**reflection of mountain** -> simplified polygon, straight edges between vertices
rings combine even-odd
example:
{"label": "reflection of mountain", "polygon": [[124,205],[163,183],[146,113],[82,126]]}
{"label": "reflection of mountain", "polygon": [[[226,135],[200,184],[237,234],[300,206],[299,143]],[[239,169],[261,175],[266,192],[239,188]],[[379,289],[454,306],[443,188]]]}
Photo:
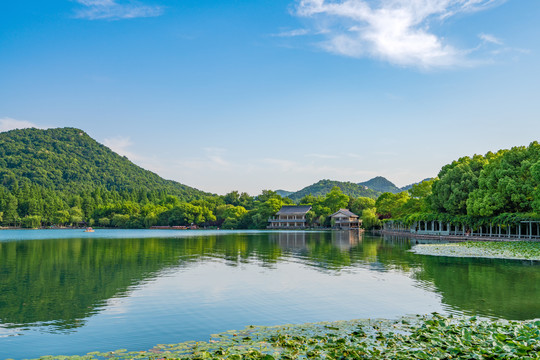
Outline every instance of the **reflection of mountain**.
{"label": "reflection of mountain", "polygon": [[0,242],[0,322],[9,326],[15,326],[47,323],[58,329],[67,329],[83,325],[81,320],[95,313],[112,297],[122,296],[132,287],[156,276],[160,271],[172,267],[185,266],[193,262],[204,261],[210,257],[222,259],[227,265],[236,266],[241,263],[254,261],[264,266],[276,263],[284,256],[298,256],[312,266],[324,269],[338,270],[343,267],[377,257],[373,247],[361,247],[357,245],[360,239],[358,232],[282,232],[284,233],[224,234],[217,236],[195,236],[178,239],[156,238],[134,239],[72,239],[32,240]]}
{"label": "reflection of mountain", "polygon": [[459,311],[516,319],[530,318],[531,312],[540,317],[540,266],[511,261],[447,258],[422,256],[407,252],[411,245],[408,239],[385,240],[355,232],[336,232],[223,233],[219,235],[204,235],[181,238],[107,239],[77,239],[35,240],[0,242],[0,322],[10,327],[49,323],[59,330],[82,326],[82,320],[97,312],[111,298],[125,295],[131,287],[153,278],[166,269],[205,261],[209,258],[219,259],[229,266],[250,262],[266,267],[292,257],[310,267],[323,271],[337,272],[349,266],[362,267],[380,271],[395,270],[414,274],[420,281],[432,284],[441,295],[444,303]]}
{"label": "reflection of mountain", "polygon": [[266,234],[226,234],[221,236],[197,236],[178,239],[156,238],[134,239],[72,239],[32,240],[0,242],[0,324],[10,327],[37,324],[49,324],[58,329],[67,329],[84,325],[81,320],[97,312],[109,299],[126,293],[130,287],[141,283],[156,276],[161,271],[167,268],[187,265],[192,262],[201,261],[208,257],[222,258],[226,264],[234,266],[255,256],[262,266],[276,262],[281,255],[281,249],[276,245],[269,242]]}
{"label": "reflection of mountain", "polygon": [[109,298],[123,293],[132,285],[156,273],[166,264],[172,264],[180,251],[166,245],[167,240],[131,239],[122,240],[100,239],[62,239],[52,241],[48,240],[24,241],[0,243],[0,322],[11,324],[29,324],[39,322],[53,322],[58,328],[68,328],[80,325],[79,320],[90,315]]}

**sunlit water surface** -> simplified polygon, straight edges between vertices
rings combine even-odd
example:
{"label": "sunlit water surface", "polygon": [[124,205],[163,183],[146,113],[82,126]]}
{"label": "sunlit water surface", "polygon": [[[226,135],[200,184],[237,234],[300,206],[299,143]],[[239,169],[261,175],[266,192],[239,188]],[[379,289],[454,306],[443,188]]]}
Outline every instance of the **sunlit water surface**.
{"label": "sunlit water surface", "polygon": [[31,358],[46,355],[69,355],[126,348],[131,351],[147,350],[160,343],[176,343],[189,340],[208,340],[210,334],[252,325],[271,325],[366,318],[394,318],[405,315],[437,312],[511,319],[528,319],[540,317],[540,266],[537,262],[433,257],[414,254],[408,251],[412,245],[409,239],[376,237],[354,231],[308,232],[125,230],[98,230],[94,233],[84,233],[80,230],[0,230],[0,358]]}

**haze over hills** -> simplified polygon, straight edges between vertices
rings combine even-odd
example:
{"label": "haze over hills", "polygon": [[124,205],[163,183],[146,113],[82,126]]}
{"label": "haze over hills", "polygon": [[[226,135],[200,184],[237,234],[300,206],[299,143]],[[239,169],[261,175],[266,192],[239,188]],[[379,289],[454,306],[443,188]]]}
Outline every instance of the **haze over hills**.
{"label": "haze over hills", "polygon": [[283,190],[279,189],[281,190],[275,190],[275,192],[279,195],[283,197],[287,197],[295,192],[291,191],[289,191]]}
{"label": "haze over hills", "polygon": [[171,195],[175,195],[185,200],[198,198],[209,194],[172,180],[166,180],[157,175],[134,164],[125,157],[118,155],[107,147],[97,142],[82,130],[74,128],[58,128],[45,130],[30,128],[0,133],[0,184],[10,188],[14,183],[29,182],[52,190],[72,193],[102,187],[108,190],[123,191],[139,190],[154,191],[163,191]]}

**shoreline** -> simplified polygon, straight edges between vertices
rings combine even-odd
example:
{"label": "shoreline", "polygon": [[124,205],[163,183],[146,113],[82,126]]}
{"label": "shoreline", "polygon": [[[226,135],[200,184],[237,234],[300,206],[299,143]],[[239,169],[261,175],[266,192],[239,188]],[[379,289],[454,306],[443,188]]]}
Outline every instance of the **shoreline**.
{"label": "shoreline", "polygon": [[372,230],[371,232],[378,235],[386,235],[393,236],[406,237],[411,239],[422,240],[436,240],[458,242],[528,242],[540,242],[540,239],[535,239],[499,237],[478,236],[472,235],[467,236],[455,235],[438,235],[416,234],[408,232],[399,231],[379,230]]}

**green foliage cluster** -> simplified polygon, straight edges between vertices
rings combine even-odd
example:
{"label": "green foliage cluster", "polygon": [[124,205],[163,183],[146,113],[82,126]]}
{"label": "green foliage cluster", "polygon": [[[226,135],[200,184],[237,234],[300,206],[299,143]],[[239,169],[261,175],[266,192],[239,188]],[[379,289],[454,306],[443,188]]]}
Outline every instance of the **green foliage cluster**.
{"label": "green foliage cluster", "polygon": [[11,190],[0,186],[0,223],[5,226],[19,226],[29,228],[38,228],[42,226],[94,226],[124,228],[147,228],[153,226],[188,226],[193,225],[214,227],[258,229],[267,227],[269,217],[276,213],[283,205],[292,204],[292,200],[280,196],[271,191],[265,191],[257,197],[252,197],[245,193],[240,194],[234,191],[223,196],[205,196],[188,202],[176,196],[168,194],[164,191],[112,191],[99,187],[93,190],[73,194],[68,192],[56,191],[26,182],[20,188],[16,182]]}
{"label": "green foliage cluster", "polygon": [[[230,331],[215,335],[210,342],[189,342],[171,345],[160,345],[147,352],[129,352],[122,350],[106,353],[95,352],[79,358],[88,359],[151,359],[156,358],[199,359],[292,359],[315,358],[344,359],[540,359],[540,321],[518,322],[511,322],[480,320],[475,317],[446,317],[435,313],[429,316],[406,318],[392,321],[388,320],[360,320],[271,327],[258,327],[252,326],[240,331]],[[44,357],[40,359],[56,359],[53,357]],[[74,358],[62,357],[67,360]]]}
{"label": "green foliage cluster", "polygon": [[320,180],[320,181],[287,196],[296,202],[309,195],[316,197],[324,196],[328,194],[334,187],[338,187],[345,195],[356,198],[361,197],[377,198],[380,192],[367,188],[361,185],[349,182],[345,182],[329,180]]}
{"label": "green foliage cluster", "polygon": [[414,222],[417,216],[425,216],[430,209],[430,204],[429,200],[431,196],[434,179],[428,179],[419,183],[411,185],[410,190],[397,193],[386,192],[379,196],[372,206],[362,212],[362,217],[365,229],[379,228],[381,225],[381,220],[390,219],[400,219],[405,222],[411,221]]}
{"label": "green foliage cluster", "polygon": [[44,226],[97,226],[127,228],[145,228],[153,226],[185,226],[189,225],[220,226],[227,228],[265,228],[269,217],[279,210],[283,204],[292,204],[291,199],[285,199],[274,192],[266,191],[256,197],[234,191],[223,196],[212,195],[173,181],[165,180],[153,173],[137,166],[94,140],[81,130],[72,128],[42,130],[36,129],[11,130],[0,134],[0,225],[33,228]]}
{"label": "green foliage cluster", "polygon": [[203,192],[177,182],[163,179],[150,171],[141,168],[129,161],[126,157],[120,156],[96,141],[83,131],[75,128],[61,128],[42,130],[33,128],[29,129],[16,130],[0,133],[0,184],[10,189],[15,182],[26,180],[45,189],[62,191],[72,193],[79,193],[92,190],[99,187],[112,191],[163,191],[168,194],[177,196],[185,200],[192,200],[209,194]]}
{"label": "green foliage cluster", "polygon": [[464,157],[442,168],[437,181],[433,184],[432,209],[438,212],[442,212],[454,215],[464,215],[484,217],[492,217],[507,213],[538,213],[540,209],[540,144],[533,142],[528,147],[522,146],[487,154],[483,156]]}
{"label": "green foliage cluster", "polygon": [[439,221],[476,227],[493,224],[510,225],[518,225],[521,221],[540,220],[540,143],[533,142],[528,146],[514,147],[508,150],[501,150],[496,153],[489,152],[485,155],[475,155],[471,157],[463,157],[443,167],[434,181],[425,181],[409,190],[408,196],[415,200],[411,202],[406,195],[382,194],[377,201],[377,212],[382,219],[393,218],[409,225],[417,221]]}
{"label": "green foliage cluster", "polygon": [[375,200],[368,197],[359,197],[357,198],[351,197],[343,193],[340,187],[335,186],[324,196],[315,196],[308,194],[299,200],[299,205],[311,205],[312,209],[307,215],[308,224],[330,227],[331,225],[329,216],[341,209],[347,208],[354,213],[360,215],[367,209],[372,209],[375,205]]}

